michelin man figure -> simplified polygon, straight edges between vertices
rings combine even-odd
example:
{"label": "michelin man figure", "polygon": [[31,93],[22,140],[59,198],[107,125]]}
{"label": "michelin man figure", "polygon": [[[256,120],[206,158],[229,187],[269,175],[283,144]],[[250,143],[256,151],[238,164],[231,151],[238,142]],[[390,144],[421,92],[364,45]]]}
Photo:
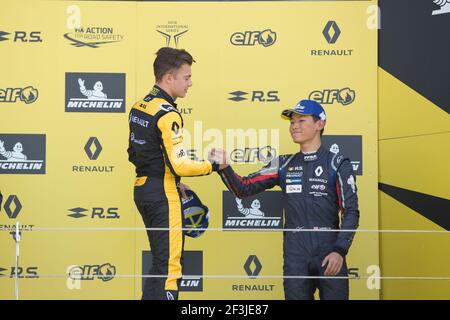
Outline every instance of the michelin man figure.
{"label": "michelin man figure", "polygon": [[261,205],[259,200],[257,199],[253,200],[251,204],[251,208],[244,208],[242,204],[242,200],[238,198],[236,198],[237,207],[239,212],[246,216],[247,218],[251,218],[255,219],[262,218],[265,216],[264,212],[260,210]]}
{"label": "michelin man figure", "polygon": [[0,140],[0,154],[4,157],[9,161],[24,161],[28,160],[26,155],[22,153],[23,149],[23,147],[22,143],[18,142],[14,145],[13,150],[14,151],[6,151],[4,147],[4,142]]}
{"label": "michelin man figure", "polygon": [[101,91],[103,91],[103,86],[102,82],[98,81],[94,84],[93,90],[87,90],[84,84],[84,80],[83,80],[79,78],[78,81],[80,88],[81,93],[89,99],[92,100],[102,100],[107,99],[107,95]]}

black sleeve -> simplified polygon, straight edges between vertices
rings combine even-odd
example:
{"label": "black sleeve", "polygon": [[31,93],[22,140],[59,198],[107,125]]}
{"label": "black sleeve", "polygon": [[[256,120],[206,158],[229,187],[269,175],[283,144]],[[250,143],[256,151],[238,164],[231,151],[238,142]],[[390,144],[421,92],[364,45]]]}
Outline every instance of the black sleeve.
{"label": "black sleeve", "polygon": [[219,175],[221,176],[222,180],[227,187],[229,191],[239,198],[243,198],[251,196],[278,185],[278,171],[280,158],[276,158],[270,163],[258,171],[245,177],[241,177],[235,173],[231,166],[229,166],[223,170],[219,171]]}
{"label": "black sleeve", "polygon": [[[127,150],[128,156],[128,160],[135,165],[136,165],[136,152],[133,146],[132,147],[131,138],[130,135],[128,140],[129,142],[129,146]],[[130,134],[131,136],[131,133]]]}
{"label": "black sleeve", "polygon": [[[341,163],[337,171],[337,175],[336,180],[339,203],[341,210],[342,219],[340,228],[347,230],[356,230],[359,225],[359,214],[356,181],[356,177],[350,162],[347,158],[341,162]],[[354,238],[355,232],[340,232],[334,248],[336,252],[344,256],[347,254]]]}

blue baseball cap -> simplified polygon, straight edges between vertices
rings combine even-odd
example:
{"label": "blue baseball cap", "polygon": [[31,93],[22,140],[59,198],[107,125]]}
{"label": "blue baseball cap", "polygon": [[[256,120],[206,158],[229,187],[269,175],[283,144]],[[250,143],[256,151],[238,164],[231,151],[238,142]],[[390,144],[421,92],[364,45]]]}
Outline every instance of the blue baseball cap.
{"label": "blue baseball cap", "polygon": [[191,190],[186,190],[185,193],[188,199],[182,199],[182,208],[184,219],[184,227],[187,228],[186,235],[193,238],[196,238],[200,236],[205,232],[209,225],[210,216],[208,207],[204,205],[196,194]]}
{"label": "blue baseball cap", "polygon": [[294,108],[284,110],[281,114],[282,119],[290,120],[291,118],[293,113],[299,114],[300,115],[313,115],[318,117],[322,120],[326,121],[326,114],[322,106],[317,102],[313,100],[300,100]]}

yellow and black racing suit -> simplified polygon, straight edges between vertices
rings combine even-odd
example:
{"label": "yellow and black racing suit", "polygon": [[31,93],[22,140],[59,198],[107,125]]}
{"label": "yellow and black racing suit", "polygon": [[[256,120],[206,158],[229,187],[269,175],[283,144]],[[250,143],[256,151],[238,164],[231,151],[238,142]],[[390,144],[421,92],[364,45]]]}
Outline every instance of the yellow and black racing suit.
{"label": "yellow and black racing suit", "polygon": [[129,126],[130,130],[128,151],[129,159],[136,167],[136,179],[134,189],[134,201],[143,219],[146,228],[169,228],[169,230],[147,230],[152,256],[152,264],[149,274],[156,276],[147,278],[144,288],[142,299],[177,299],[179,284],[182,273],[182,258],[184,239],[184,235],[182,231],[183,223],[180,195],[177,186],[182,176],[197,176],[206,175],[218,170],[218,164],[207,161],[194,161],[188,158],[183,145],[183,120],[172,97],[162,89],[155,85],[150,93],[142,100],[135,103],[129,114]]}

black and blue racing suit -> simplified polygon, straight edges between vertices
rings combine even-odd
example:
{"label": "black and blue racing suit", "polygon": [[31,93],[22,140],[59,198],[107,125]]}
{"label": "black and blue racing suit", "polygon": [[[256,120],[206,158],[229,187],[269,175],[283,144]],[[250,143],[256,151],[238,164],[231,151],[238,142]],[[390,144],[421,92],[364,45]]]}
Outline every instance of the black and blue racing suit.
{"label": "black and blue racing suit", "polygon": [[[285,218],[285,229],[296,229],[300,231],[284,231],[283,249],[284,263],[284,289],[286,299],[314,299],[314,292],[318,287],[320,299],[349,299],[348,279],[330,278],[309,279],[305,278],[288,278],[294,276],[323,276],[326,266],[322,267],[322,262],[325,257],[332,252],[338,252],[344,259],[344,264],[337,276],[347,277],[347,269],[345,257],[353,241],[354,232],[334,232],[325,231],[339,229],[354,230],[358,227],[359,221],[358,199],[354,173],[350,160],[339,153],[334,153],[321,146],[317,152],[308,154],[300,152],[293,155],[287,155],[279,156],[260,170],[246,177],[239,177],[230,166],[220,172],[221,178],[231,192],[238,198],[249,197],[277,185],[281,187],[283,194],[283,203]],[[301,231],[301,229],[309,229],[322,230],[319,232]],[[342,221],[338,218],[341,211]]]}

